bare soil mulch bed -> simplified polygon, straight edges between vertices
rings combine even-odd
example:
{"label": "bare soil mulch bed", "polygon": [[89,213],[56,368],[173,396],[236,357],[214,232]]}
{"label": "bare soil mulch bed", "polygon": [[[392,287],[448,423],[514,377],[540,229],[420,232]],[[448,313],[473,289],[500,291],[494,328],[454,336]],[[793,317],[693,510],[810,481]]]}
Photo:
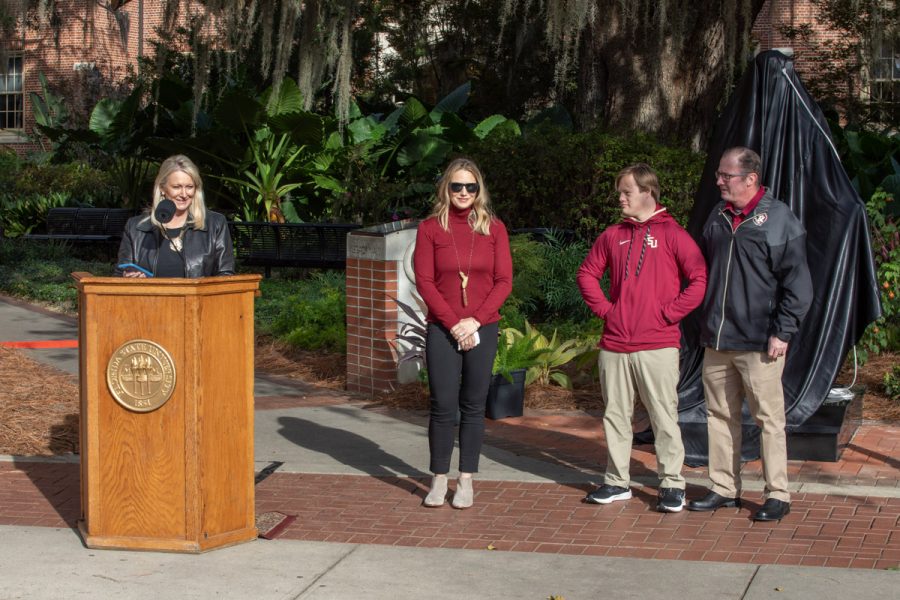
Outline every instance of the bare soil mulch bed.
{"label": "bare soil mulch bed", "polygon": [[302,381],[330,389],[343,390],[346,386],[346,355],[324,352],[300,350],[266,336],[259,336],[256,341],[255,354],[255,367],[270,375]]}
{"label": "bare soil mulch bed", "polygon": [[0,454],[25,455],[56,455],[78,452],[79,395],[77,378],[32,360],[23,353],[0,346]]}
{"label": "bare soil mulch bed", "polygon": [[[884,377],[900,360],[900,353],[886,353],[884,354],[870,356],[865,365],[859,367],[855,386],[864,385],[866,390],[863,400],[863,420],[900,423],[900,401],[893,400],[886,395],[884,388]],[[853,364],[851,358],[842,370],[837,380],[839,385],[849,385],[853,379]]]}
{"label": "bare soil mulch bed", "polygon": [[[21,352],[0,346],[0,454],[25,455],[57,455],[78,452],[78,421],[79,407],[77,378],[35,361]],[[346,357],[338,354],[295,350],[270,339],[259,338],[256,349],[256,366],[263,372],[335,390],[343,390],[346,383]],[[883,377],[900,359],[898,353],[872,357],[859,371],[856,385],[865,385],[863,416],[868,421],[900,422],[900,404],[884,395]],[[526,407],[533,409],[600,412],[604,404],[597,383],[585,383],[572,392],[556,386],[530,385],[526,393]],[[392,392],[379,395],[373,400],[389,407],[415,411],[426,411],[428,407],[428,387],[418,382],[400,386]],[[843,370],[838,380],[839,384],[849,384],[852,378],[852,364]],[[641,411],[637,410],[636,420],[642,419]]]}

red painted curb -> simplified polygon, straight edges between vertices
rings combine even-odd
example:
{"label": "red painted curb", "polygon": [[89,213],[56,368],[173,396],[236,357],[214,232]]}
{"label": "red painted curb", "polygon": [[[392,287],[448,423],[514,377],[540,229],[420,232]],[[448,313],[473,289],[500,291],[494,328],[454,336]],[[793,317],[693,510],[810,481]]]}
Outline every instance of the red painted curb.
{"label": "red painted curb", "polygon": [[0,341],[0,346],[10,348],[33,349],[53,349],[78,348],[78,340],[46,340],[42,341]]}

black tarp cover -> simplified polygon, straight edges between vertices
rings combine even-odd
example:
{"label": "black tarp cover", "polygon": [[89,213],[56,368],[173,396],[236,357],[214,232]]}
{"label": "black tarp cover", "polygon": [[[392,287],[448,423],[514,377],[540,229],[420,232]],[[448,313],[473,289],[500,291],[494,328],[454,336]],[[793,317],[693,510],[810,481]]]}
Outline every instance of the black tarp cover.
{"label": "black tarp cover", "polygon": [[[790,344],[783,380],[788,431],[805,422],[824,402],[851,347],[858,342],[867,325],[880,316],[881,308],[864,203],[852,186],[837,156],[824,115],[802,85],[790,59],[778,51],[760,53],[740,81],[728,105],[717,123],[687,230],[698,239],[708,216],[720,198],[714,175],[723,151],[734,146],[746,146],[758,152],[762,159],[762,182],[779,199],[787,203],[806,228],[808,257],[815,297],[800,331]],[[679,388],[679,419],[683,430],[687,464],[707,463],[706,412],[701,378],[702,348],[698,348],[698,328],[695,314],[683,323],[684,345],[681,356],[682,373]],[[758,430],[752,423],[745,404],[745,438],[742,453],[745,460],[759,457]]]}

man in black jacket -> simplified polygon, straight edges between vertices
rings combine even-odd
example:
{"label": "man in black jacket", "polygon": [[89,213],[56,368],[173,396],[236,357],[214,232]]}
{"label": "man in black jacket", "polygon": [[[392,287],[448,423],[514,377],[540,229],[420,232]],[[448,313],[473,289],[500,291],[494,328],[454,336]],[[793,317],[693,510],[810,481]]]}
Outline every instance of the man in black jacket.
{"label": "man in black jacket", "polygon": [[715,207],[704,227],[701,246],[708,263],[708,286],[702,307],[701,344],[704,348],[703,381],[708,413],[710,491],[703,499],[689,502],[688,510],[710,511],[722,506],[740,506],[741,411],[745,395],[753,418],[761,428],[761,448],[766,487],[764,504],[753,519],[763,521],[781,520],[791,509],[788,487],[784,397],[781,378],[790,341],[797,332],[812,300],[812,285],[806,258],[806,235],[803,227],[787,205],[775,199],[760,183],[761,157],[746,147],[728,149],[721,158],[716,177],[723,201]]}

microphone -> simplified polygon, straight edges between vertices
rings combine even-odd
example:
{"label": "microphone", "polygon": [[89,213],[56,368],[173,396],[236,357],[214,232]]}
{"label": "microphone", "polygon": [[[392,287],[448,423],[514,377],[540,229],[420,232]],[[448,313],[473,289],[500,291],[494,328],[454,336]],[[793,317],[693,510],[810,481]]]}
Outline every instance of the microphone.
{"label": "microphone", "polygon": [[174,202],[164,196],[155,209],[154,215],[157,221],[162,224],[166,224],[172,220],[176,211],[176,206]]}

